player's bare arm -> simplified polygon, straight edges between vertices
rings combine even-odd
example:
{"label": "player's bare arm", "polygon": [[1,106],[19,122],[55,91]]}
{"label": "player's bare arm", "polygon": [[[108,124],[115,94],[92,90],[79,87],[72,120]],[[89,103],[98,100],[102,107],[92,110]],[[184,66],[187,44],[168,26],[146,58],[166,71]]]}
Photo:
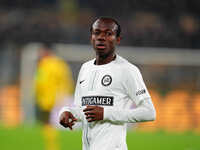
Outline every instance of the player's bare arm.
{"label": "player's bare arm", "polygon": [[95,106],[87,106],[83,111],[85,115],[88,122],[98,121],[103,120],[104,108],[103,107]]}
{"label": "player's bare arm", "polygon": [[70,130],[74,129],[72,127],[75,123],[77,121],[77,117],[76,119],[71,112],[66,111],[62,113],[59,119],[60,124],[66,128],[68,128],[69,126]]}

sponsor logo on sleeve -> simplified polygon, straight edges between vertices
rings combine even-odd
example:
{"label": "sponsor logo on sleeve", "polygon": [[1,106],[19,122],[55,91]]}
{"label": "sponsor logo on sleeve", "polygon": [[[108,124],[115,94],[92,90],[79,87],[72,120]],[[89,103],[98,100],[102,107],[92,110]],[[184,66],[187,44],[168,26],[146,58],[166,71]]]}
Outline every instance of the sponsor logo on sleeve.
{"label": "sponsor logo on sleeve", "polygon": [[144,89],[140,90],[136,92],[136,96],[138,96],[146,93],[146,91],[147,90]]}
{"label": "sponsor logo on sleeve", "polygon": [[114,97],[110,96],[84,96],[84,98],[83,96],[81,100],[82,102],[82,106],[89,105],[96,105],[109,106],[113,106],[113,101]]}
{"label": "sponsor logo on sleeve", "polygon": [[112,82],[112,77],[110,75],[106,75],[102,78],[101,82],[103,86],[109,86]]}

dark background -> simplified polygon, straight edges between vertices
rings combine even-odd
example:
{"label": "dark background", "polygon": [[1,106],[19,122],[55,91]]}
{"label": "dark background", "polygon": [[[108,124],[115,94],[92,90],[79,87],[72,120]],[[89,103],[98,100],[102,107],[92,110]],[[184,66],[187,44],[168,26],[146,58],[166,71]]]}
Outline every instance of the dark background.
{"label": "dark background", "polygon": [[122,26],[122,34],[123,38],[122,45],[138,46],[145,47],[159,47],[182,48],[200,49],[200,45],[198,41],[200,37],[199,29],[200,3],[198,0],[168,0],[164,1],[156,0],[108,0],[110,1],[102,0],[100,1],[84,0],[17,0],[7,1],[9,0],[0,0],[0,43],[12,42],[19,45],[23,45],[32,42],[71,43],[88,44],[89,27],[93,20],[100,16],[110,16],[116,18]]}

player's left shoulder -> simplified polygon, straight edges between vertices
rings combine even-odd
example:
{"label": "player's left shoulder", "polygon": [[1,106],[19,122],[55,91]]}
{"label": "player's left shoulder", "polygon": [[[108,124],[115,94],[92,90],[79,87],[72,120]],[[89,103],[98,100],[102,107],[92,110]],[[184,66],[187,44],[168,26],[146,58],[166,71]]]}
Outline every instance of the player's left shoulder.
{"label": "player's left shoulder", "polygon": [[132,72],[140,72],[139,68],[134,64],[130,62],[126,59],[120,56],[118,56],[118,60],[120,60],[117,62],[121,65],[119,65],[121,69],[122,67],[123,71],[127,72],[131,71]]}

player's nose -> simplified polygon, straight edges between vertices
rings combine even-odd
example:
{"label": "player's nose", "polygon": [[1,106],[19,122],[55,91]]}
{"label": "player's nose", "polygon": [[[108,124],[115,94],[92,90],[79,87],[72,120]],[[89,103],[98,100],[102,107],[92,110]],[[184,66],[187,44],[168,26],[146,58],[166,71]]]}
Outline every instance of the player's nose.
{"label": "player's nose", "polygon": [[101,41],[106,39],[106,34],[103,32],[102,32],[98,35],[97,40]]}

